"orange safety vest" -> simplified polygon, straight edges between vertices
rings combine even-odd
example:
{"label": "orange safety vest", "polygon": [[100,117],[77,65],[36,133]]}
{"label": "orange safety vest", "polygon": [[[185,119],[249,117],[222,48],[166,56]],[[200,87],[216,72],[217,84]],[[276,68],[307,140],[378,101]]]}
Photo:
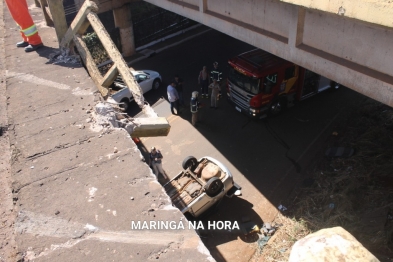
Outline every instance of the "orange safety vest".
{"label": "orange safety vest", "polygon": [[35,25],[29,12],[26,0],[6,0],[6,3],[13,19],[18,24],[23,40],[28,43],[33,45],[37,45],[43,43],[38,33],[37,27]]}

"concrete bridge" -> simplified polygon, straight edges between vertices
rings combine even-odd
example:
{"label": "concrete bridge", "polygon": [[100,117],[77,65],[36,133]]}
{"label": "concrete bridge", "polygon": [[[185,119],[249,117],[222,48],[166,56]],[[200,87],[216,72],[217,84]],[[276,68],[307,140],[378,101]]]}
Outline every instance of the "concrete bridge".
{"label": "concrete bridge", "polygon": [[393,106],[393,1],[383,0],[368,1],[364,0],[349,0],[345,1],[331,0],[243,0],[145,0],[145,1],[191,19],[288,60],[308,69],[318,73],[383,103]]}

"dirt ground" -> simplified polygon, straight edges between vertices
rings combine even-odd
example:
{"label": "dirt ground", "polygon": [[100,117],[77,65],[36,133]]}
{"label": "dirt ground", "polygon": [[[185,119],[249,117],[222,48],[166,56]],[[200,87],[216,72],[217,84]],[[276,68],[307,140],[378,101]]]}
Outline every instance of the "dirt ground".
{"label": "dirt ground", "polygon": [[[341,226],[349,232],[381,261],[392,261],[393,255],[393,147],[393,109],[368,98],[361,106],[349,112],[338,122],[333,133],[325,141],[326,148],[321,149],[321,154],[316,156],[307,173],[309,177],[303,180],[301,185],[283,205],[288,209],[278,216],[275,222],[278,226],[278,230],[264,247],[262,241],[258,241],[258,251],[255,255],[254,261],[287,261],[292,245],[298,240],[310,233],[326,228]],[[353,149],[354,154],[349,157],[325,157],[325,150],[332,147],[343,147]]]}

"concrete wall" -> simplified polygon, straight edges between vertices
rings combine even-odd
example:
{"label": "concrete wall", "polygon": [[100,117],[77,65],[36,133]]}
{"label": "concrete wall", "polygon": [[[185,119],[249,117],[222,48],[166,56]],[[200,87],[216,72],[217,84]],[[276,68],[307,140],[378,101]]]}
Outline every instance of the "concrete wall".
{"label": "concrete wall", "polygon": [[208,10],[217,14],[230,17],[231,18],[268,31],[284,37],[288,38],[288,31],[290,20],[290,14],[294,7],[286,4],[283,4],[277,1],[266,1],[248,0],[239,2],[238,0],[227,0],[225,1],[208,1]]}
{"label": "concrete wall", "polygon": [[344,0],[346,1],[338,0],[282,0],[280,1],[304,7],[310,9],[317,9],[326,12],[343,15],[343,16],[381,25],[389,27],[393,27],[393,1],[389,0]]}
{"label": "concrete wall", "polygon": [[[145,1],[194,20],[243,41],[307,68],[338,82],[361,93],[393,107],[393,44],[393,28],[365,22],[342,15],[335,14],[314,9],[310,9],[274,0],[228,0],[224,1],[218,0],[145,0]],[[389,24],[389,19],[393,19],[393,16],[384,20],[384,24]],[[374,9],[369,9],[369,15],[373,14]],[[366,21],[371,20],[364,15]],[[334,0],[328,3],[333,4]]]}
{"label": "concrete wall", "polygon": [[[393,29],[384,28],[373,24],[363,23],[352,21],[345,17],[332,14],[324,13],[314,10],[308,10],[306,14],[306,20],[304,28],[303,44],[322,50],[332,55],[343,58],[358,64],[371,68],[389,75],[393,75],[393,67],[391,63],[392,59],[393,49]],[[342,42],[340,39],[346,39]]]}

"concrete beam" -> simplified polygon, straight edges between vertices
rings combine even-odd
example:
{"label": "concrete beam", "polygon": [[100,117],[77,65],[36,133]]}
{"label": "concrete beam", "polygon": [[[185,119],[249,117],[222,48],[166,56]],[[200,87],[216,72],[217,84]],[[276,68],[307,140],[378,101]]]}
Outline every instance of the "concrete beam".
{"label": "concrete beam", "polygon": [[147,137],[166,136],[169,134],[170,128],[171,127],[165,117],[152,117],[148,118],[135,118],[132,120],[135,125],[135,127],[131,134],[130,132],[131,137]]}
{"label": "concrete beam", "polygon": [[387,0],[374,1],[356,0],[348,0],[344,1],[338,0],[328,0],[330,1],[322,0],[282,0],[280,1],[304,7],[310,9],[316,9],[322,11],[340,15],[350,18],[361,20],[367,22],[385,26],[389,27],[393,27],[393,1]]}
{"label": "concrete beam", "polygon": [[[101,13],[119,8],[132,2],[139,1],[141,0],[91,0],[94,1],[96,3],[99,8],[98,14],[99,13]],[[81,2],[85,1],[83,0],[75,0],[75,4],[77,5],[81,5]]]}
{"label": "concrete beam", "polygon": [[277,1],[263,0],[258,1],[218,0],[145,0],[145,1],[186,17],[281,57],[324,76],[363,94],[393,107],[393,46],[393,28],[384,27],[339,15]]}
{"label": "concrete beam", "polygon": [[63,2],[62,0],[47,0],[54,25],[59,44],[66,33],[68,28],[67,23],[65,17],[65,13],[64,9]]}

